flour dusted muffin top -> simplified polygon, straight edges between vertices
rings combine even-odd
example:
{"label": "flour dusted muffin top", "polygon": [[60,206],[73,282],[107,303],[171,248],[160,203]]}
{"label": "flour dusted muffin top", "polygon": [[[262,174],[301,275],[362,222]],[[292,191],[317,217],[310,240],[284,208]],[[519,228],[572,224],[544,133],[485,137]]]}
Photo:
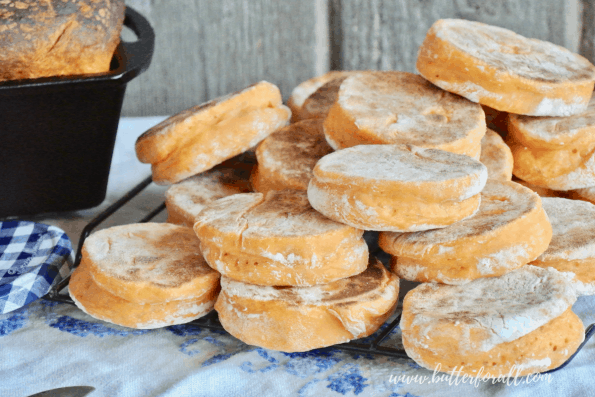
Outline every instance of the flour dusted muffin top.
{"label": "flour dusted muffin top", "polygon": [[230,159],[210,170],[183,180],[170,186],[165,193],[165,202],[168,214],[168,222],[193,228],[196,217],[207,204],[220,198],[235,194],[253,191],[250,181],[250,176],[254,167],[256,167],[256,158],[253,152],[247,152]]}
{"label": "flour dusted muffin top", "polygon": [[264,140],[257,149],[258,167],[252,178],[252,182],[256,190],[263,193],[273,190],[293,189],[306,190],[312,175],[312,171],[319,159],[333,151],[324,138],[322,120],[318,119],[298,121],[281,129]]}
{"label": "flour dusted muffin top", "polygon": [[425,368],[434,369],[440,364],[440,371],[447,372],[456,369],[467,375],[476,376],[492,377],[505,376],[511,372],[521,376],[554,368],[566,361],[576,350],[584,338],[584,327],[581,321],[570,309],[576,298],[575,292],[564,275],[553,269],[543,269],[528,265],[499,277],[479,279],[461,286],[453,286],[425,283],[408,292],[404,300],[401,326],[405,350],[410,357]]}
{"label": "flour dusted muffin top", "polygon": [[327,83],[333,80],[345,77],[352,73],[351,71],[337,71],[333,70],[319,76],[316,76],[301,83],[293,89],[287,103],[292,112],[292,123],[304,119],[301,116],[301,110],[304,104],[304,102],[322,86]]}
{"label": "flour dusted muffin top", "polygon": [[511,149],[514,159],[514,166],[513,173],[518,177],[532,184],[555,190],[572,190],[591,187],[595,184],[595,159],[593,153],[595,149],[595,99],[591,98],[589,105],[584,111],[567,117],[533,117],[510,114],[508,118],[509,132],[507,138],[507,142]]}
{"label": "flour dusted muffin top", "polygon": [[478,158],[480,149],[480,141],[485,133],[486,128],[484,112],[479,105],[435,87],[419,75],[396,71],[385,72],[361,72],[347,78],[341,83],[337,101],[330,110],[324,125],[326,139],[335,150],[363,144],[409,144],[425,148],[439,149]]}
{"label": "flour dusted muffin top", "polygon": [[365,230],[408,232],[445,227],[472,215],[479,207],[479,194],[487,181],[487,171],[484,165],[467,156],[434,149],[424,149],[410,145],[359,145],[331,153],[318,160],[308,187],[308,199],[315,209],[331,219]]}
{"label": "flour dusted muffin top", "polygon": [[194,229],[201,242],[200,246],[209,265],[228,277],[240,281],[261,285],[288,286],[307,286],[326,283],[361,273],[366,267],[368,256],[368,248],[362,236],[364,231],[329,219],[311,207],[304,190],[269,191],[266,195],[259,193],[238,194],[221,199],[208,205],[197,217]]}
{"label": "flour dusted muffin top", "polygon": [[481,193],[481,201],[479,209],[474,215],[444,228],[412,233],[396,233],[384,232],[380,234],[379,244],[384,251],[393,255],[391,262],[392,269],[401,277],[408,280],[422,282],[436,282],[448,284],[463,284],[478,278],[500,276],[522,266],[538,257],[547,249],[552,237],[552,228],[542,205],[540,197],[529,189],[513,182],[489,180]]}
{"label": "flour dusted muffin top", "polygon": [[99,286],[94,280],[85,263],[83,261],[72,275],[69,285],[69,293],[76,306],[91,316],[98,319],[123,326],[139,329],[151,329],[186,323],[201,317],[212,310],[218,295],[219,289],[218,283],[213,284],[204,294],[194,298],[168,301],[164,302],[144,303],[132,302],[115,295]]}
{"label": "flour dusted muffin top", "polygon": [[288,124],[291,112],[282,102],[281,94],[278,87],[264,80],[236,92],[190,108],[167,119],[143,133],[136,141],[135,148],[138,159],[145,163],[151,163],[153,182],[166,185],[172,184],[210,169],[218,164],[252,148],[278,129]]}
{"label": "flour dusted muffin top", "polygon": [[89,271],[99,286],[115,295],[132,302],[144,303],[161,302],[199,297],[218,283],[219,274],[208,266],[201,253],[199,240],[190,228],[164,223],[142,223],[119,226],[101,230],[90,235],[85,241],[82,253],[83,259],[88,265]]}
{"label": "flour dusted muffin top", "polygon": [[289,287],[259,286],[231,280],[224,277],[222,281],[222,291],[215,306],[222,324],[227,331],[246,343],[271,349],[289,352],[304,351],[344,342],[369,335],[376,331],[394,311],[397,303],[399,288],[399,279],[391,273],[375,258],[370,258],[367,268],[359,274],[322,285],[307,287]]}
{"label": "flour dusted muffin top", "polygon": [[568,274],[571,282],[580,295],[595,295],[595,241],[592,237],[595,233],[595,205],[585,201],[573,200],[562,198],[543,198],[543,207],[547,213],[552,225],[553,231],[552,241],[546,251],[530,264],[546,268],[551,267]]}
{"label": "flour dusted muffin top", "polygon": [[568,116],[582,111],[586,108],[595,84],[595,67],[585,58],[566,49],[548,42],[526,38],[506,29],[477,22],[455,19],[442,19],[433,24],[419,50],[416,66],[421,75],[439,87],[500,111],[535,116]]}

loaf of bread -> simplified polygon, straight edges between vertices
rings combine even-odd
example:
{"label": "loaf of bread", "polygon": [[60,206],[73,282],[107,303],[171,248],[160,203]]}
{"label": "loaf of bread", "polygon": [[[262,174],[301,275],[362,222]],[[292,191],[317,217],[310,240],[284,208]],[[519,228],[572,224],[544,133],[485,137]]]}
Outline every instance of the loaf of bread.
{"label": "loaf of bread", "polygon": [[107,72],[114,52],[118,44],[124,18],[124,0],[80,0],[76,1],[52,0],[41,1],[29,0],[6,0],[0,2],[0,77],[0,81],[35,78],[62,75],[72,75]]}

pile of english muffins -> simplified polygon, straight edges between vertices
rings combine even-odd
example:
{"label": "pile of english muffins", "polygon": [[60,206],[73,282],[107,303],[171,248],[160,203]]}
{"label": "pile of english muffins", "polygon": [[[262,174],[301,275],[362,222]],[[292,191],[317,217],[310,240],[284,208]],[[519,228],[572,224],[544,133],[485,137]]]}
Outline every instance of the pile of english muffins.
{"label": "pile of english muffins", "polygon": [[[170,186],[166,193],[168,223],[145,223],[100,230],[85,241],[82,262],[71,277],[70,294],[79,307],[92,316],[129,327],[152,328],[192,321],[214,308],[227,332],[249,344],[287,352],[306,351],[371,335],[394,313],[399,297],[399,278],[421,283],[405,295],[400,326],[406,353],[424,368],[492,377],[530,374],[558,367],[574,353],[584,338],[584,326],[571,308],[579,295],[595,295],[595,206],[587,201],[589,189],[595,190],[595,102],[591,104],[595,78],[595,67],[584,58],[551,43],[525,38],[506,29],[463,20],[439,20],[430,28],[419,51],[416,74],[397,71],[334,71],[299,84],[285,106],[278,88],[264,81],[177,114],[145,132],[135,143],[139,161],[152,164],[154,182]],[[375,259],[362,236],[365,230],[379,232],[378,245],[391,256],[388,267]]]}

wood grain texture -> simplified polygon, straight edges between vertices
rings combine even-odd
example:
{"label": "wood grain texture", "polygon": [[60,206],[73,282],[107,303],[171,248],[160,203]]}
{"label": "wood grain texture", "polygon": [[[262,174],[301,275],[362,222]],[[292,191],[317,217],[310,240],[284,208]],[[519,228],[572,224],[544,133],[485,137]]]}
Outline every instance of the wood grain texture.
{"label": "wood grain texture", "polygon": [[127,0],[126,4],[138,10],[149,20],[156,33],[156,45],[152,64],[149,70],[128,85],[123,110],[124,116],[169,115],[227,93],[235,91],[263,79],[278,85],[286,99],[295,85],[320,73],[319,58],[326,53],[316,45],[328,46],[328,42],[317,42],[316,30],[320,31],[320,20],[317,16],[317,7],[320,12],[320,0],[184,0]]}
{"label": "wood grain texture", "polygon": [[423,41],[427,30],[436,20],[444,18],[459,18],[482,22],[510,29],[524,36],[546,40],[563,46],[572,47],[572,34],[567,34],[568,24],[565,15],[572,0],[376,0],[331,0],[330,20],[331,24],[331,37],[340,50],[331,52],[331,65],[336,69],[371,69],[388,70],[393,69],[414,72],[418,48]]}
{"label": "wood grain texture", "polygon": [[581,0],[582,6],[582,26],[580,42],[580,53],[593,63],[595,60],[595,5],[593,0]]}

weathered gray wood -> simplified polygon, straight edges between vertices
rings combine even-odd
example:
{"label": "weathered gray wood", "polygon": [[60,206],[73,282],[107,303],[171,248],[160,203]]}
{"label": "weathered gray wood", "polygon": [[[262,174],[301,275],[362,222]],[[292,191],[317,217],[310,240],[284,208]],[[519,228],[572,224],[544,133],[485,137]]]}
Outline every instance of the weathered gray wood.
{"label": "weathered gray wood", "polygon": [[297,84],[328,69],[324,63],[325,49],[319,46],[328,46],[328,41],[317,41],[317,36],[321,36],[320,0],[156,0],[127,0],[126,4],[140,11],[151,23],[156,33],[156,46],[152,64],[149,70],[128,85],[123,111],[123,115],[129,116],[174,114],[184,109],[264,79],[278,85],[286,99]]}
{"label": "weathered gray wood", "polygon": [[[574,0],[380,0],[331,0],[331,31],[336,44],[341,50],[333,52],[331,63],[335,69],[369,69],[414,71],[418,48],[423,41],[427,29],[437,20],[443,18],[458,18],[478,21],[507,28],[527,37],[537,38],[572,48],[573,35],[566,30],[570,28],[576,30],[576,26],[570,26],[566,16]],[[337,44],[338,35],[342,41]]]}
{"label": "weathered gray wood", "polygon": [[582,26],[580,42],[580,53],[592,62],[595,62],[595,5],[592,0],[582,0]]}

